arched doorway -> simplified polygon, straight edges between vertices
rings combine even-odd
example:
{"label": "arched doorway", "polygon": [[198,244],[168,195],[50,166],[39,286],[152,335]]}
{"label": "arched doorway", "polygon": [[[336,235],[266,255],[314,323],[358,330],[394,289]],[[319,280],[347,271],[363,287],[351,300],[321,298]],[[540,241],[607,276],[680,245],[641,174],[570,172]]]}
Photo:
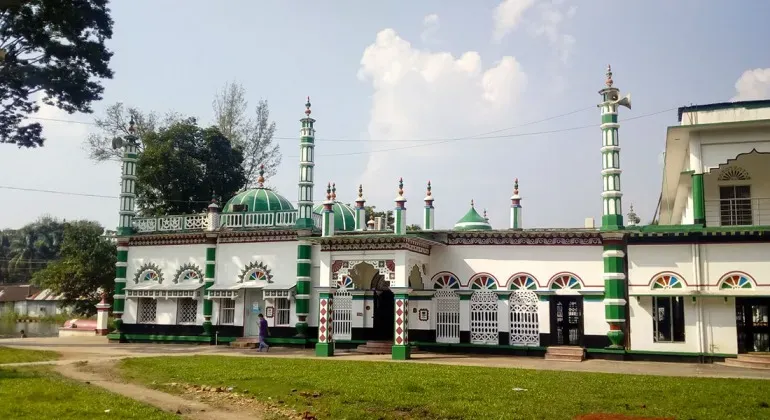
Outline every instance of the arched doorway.
{"label": "arched doorway", "polygon": [[382,274],[377,273],[372,279],[371,284],[371,289],[374,294],[373,333],[373,339],[387,341],[393,340],[395,317],[395,307],[394,295],[390,288],[388,283]]}

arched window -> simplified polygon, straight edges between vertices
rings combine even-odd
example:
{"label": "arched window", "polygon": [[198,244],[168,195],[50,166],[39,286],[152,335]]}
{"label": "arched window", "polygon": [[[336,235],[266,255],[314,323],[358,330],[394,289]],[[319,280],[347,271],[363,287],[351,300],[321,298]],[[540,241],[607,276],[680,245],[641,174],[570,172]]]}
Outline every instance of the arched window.
{"label": "arched window", "polygon": [[200,268],[193,264],[184,264],[178,269],[174,279],[175,283],[188,282],[199,283],[203,283],[204,277]]}
{"label": "arched window", "polygon": [[678,274],[669,272],[664,272],[666,273],[661,273],[655,276],[651,282],[651,287],[653,290],[668,289],[680,289],[684,287],[684,282]]}
{"label": "arched window", "polygon": [[162,283],[163,279],[162,272],[158,266],[152,263],[148,263],[143,265],[138,269],[134,279],[135,283],[151,282]]}
{"label": "arched window", "polygon": [[458,279],[453,274],[449,273],[440,273],[433,277],[433,288],[437,290],[444,289],[460,289],[460,283]]}
{"label": "arched window", "polygon": [[470,289],[475,290],[497,290],[497,280],[492,276],[488,274],[478,274],[473,277],[469,283]]}
{"label": "arched window", "polygon": [[531,275],[525,274],[517,274],[512,277],[509,281],[509,290],[536,290],[538,286],[537,282]]}
{"label": "arched window", "polygon": [[723,276],[720,280],[718,288],[721,290],[730,289],[751,289],[754,287],[753,280],[748,274],[739,272],[731,272]]}
{"label": "arched window", "polygon": [[560,273],[553,277],[550,282],[549,289],[554,290],[562,290],[566,289],[577,290],[582,289],[582,285],[581,282],[577,276],[571,273]]}
{"label": "arched window", "polygon": [[253,262],[248,265],[242,270],[239,282],[261,282],[272,283],[272,276],[270,270],[267,266],[260,262]]}

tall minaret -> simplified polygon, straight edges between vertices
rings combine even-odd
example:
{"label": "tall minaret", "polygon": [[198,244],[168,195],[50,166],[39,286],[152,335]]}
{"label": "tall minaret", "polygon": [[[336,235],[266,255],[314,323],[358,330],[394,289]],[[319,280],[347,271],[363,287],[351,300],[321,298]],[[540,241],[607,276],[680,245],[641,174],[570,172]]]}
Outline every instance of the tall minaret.
{"label": "tall minaret", "polygon": [[427,189],[426,196],[424,199],[425,202],[424,213],[423,230],[429,231],[434,230],[435,223],[434,216],[434,212],[435,210],[433,205],[434,199],[432,196],[432,190],[431,183],[429,180],[427,184]]}
{"label": "tall minaret", "polygon": [[300,144],[300,176],[298,186],[298,218],[295,226],[299,229],[298,234],[297,259],[297,273],[296,294],[295,298],[298,321],[296,325],[297,337],[302,338],[306,337],[308,327],[307,320],[311,287],[312,244],[302,238],[310,235],[315,227],[312,217],[313,197],[314,143],[314,137],[315,133],[313,125],[315,121],[310,116],[312,110],[309,96],[306,103],[305,118],[301,119]]}
{"label": "tall minaret", "polygon": [[[132,223],[135,213],[136,164],[138,155],[138,139],[135,135],[134,121],[132,116],[129,125],[129,134],[123,140],[122,168],[120,202],[120,218],[117,233],[118,237],[116,269],[113,314],[115,318],[116,332],[120,333],[122,325],[122,316],[125,306],[125,289],[127,278],[128,240],[132,232]],[[114,144],[116,148],[120,144]]]}
{"label": "tall minaret", "polygon": [[603,199],[603,205],[602,230],[617,230],[623,228],[622,197],[620,178],[621,173],[619,156],[620,152],[618,132],[618,109],[619,105],[630,107],[630,97],[619,99],[619,89],[613,86],[613,81],[611,68],[608,64],[606,76],[606,87],[598,92],[602,97],[602,101],[598,106],[601,110],[601,128],[603,141],[601,151],[602,155]]}
{"label": "tall minaret", "polygon": [[603,213],[601,229],[605,231],[616,231],[603,234],[604,296],[605,320],[609,326],[607,336],[611,344],[609,348],[620,349],[625,348],[625,334],[627,322],[626,305],[627,278],[625,266],[625,249],[624,236],[617,231],[624,228],[622,212],[620,180],[619,144],[617,115],[619,104],[630,108],[630,97],[619,99],[619,90],[613,86],[611,66],[607,67],[606,87],[599,92],[602,96],[602,102],[598,105],[601,109],[602,122],[601,127],[603,139],[602,155],[603,167]]}
{"label": "tall minaret", "polygon": [[314,144],[314,139],[315,131],[313,125],[315,120],[310,117],[311,111],[311,106],[310,99],[308,96],[305,113],[306,117],[301,120],[300,159],[300,176],[298,186],[299,187],[297,228],[306,229],[312,229],[314,226],[312,218],[313,194]]}
{"label": "tall minaret", "polygon": [[519,189],[518,178],[515,178],[514,183],[514,189],[513,194],[511,197],[511,206],[510,225],[510,229],[519,230],[523,228],[522,223],[522,213],[521,198],[519,194]]}
{"label": "tall minaret", "polygon": [[394,213],[394,233],[397,235],[404,235],[406,232],[406,211],[405,204],[407,200],[403,196],[403,180],[404,179],[400,178],[399,183],[398,195],[395,200],[396,205]]}
{"label": "tall minaret", "polygon": [[358,192],[358,196],[356,200],[355,217],[355,231],[362,231],[366,230],[366,215],[365,204],[366,200],[363,196],[362,185],[359,185]]}

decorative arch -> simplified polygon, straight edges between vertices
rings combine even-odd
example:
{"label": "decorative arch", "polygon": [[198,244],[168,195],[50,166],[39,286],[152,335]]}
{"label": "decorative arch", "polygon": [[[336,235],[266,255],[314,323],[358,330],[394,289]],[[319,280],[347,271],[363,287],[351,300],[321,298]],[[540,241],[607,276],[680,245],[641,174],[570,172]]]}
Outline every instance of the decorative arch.
{"label": "decorative arch", "polygon": [[336,283],[338,289],[343,289],[347,290],[350,289],[354,289],[355,287],[352,277],[348,275],[345,275],[338,279]]}
{"label": "decorative arch", "polygon": [[469,288],[473,290],[497,290],[498,286],[497,278],[488,273],[476,273],[470,280],[468,284]]}
{"label": "decorative arch", "polygon": [[145,263],[138,269],[134,278],[134,283],[147,282],[156,282],[160,284],[164,281],[162,271],[156,264],[152,263]]}
{"label": "decorative arch", "polygon": [[548,288],[551,290],[579,290],[583,288],[583,283],[581,279],[575,274],[570,272],[564,272],[554,275],[549,281]]}
{"label": "decorative arch", "polygon": [[741,167],[737,166],[728,166],[722,169],[718,177],[718,181],[746,181],[751,179],[748,171]]}
{"label": "decorative arch", "polygon": [[389,285],[395,278],[395,260],[352,260],[348,261],[336,260],[332,262],[332,278],[339,279],[349,274],[359,264],[365,263],[370,265],[382,275]]}
{"label": "decorative arch", "polygon": [[683,277],[677,273],[673,272],[662,272],[653,276],[649,284],[650,289],[656,290],[679,289],[683,288],[686,284]]}
{"label": "decorative arch", "polygon": [[718,283],[718,290],[735,289],[755,289],[756,281],[751,276],[746,273],[737,271],[727,273],[721,277]]}
{"label": "decorative arch", "polygon": [[414,290],[420,290],[424,289],[423,274],[418,264],[413,264],[408,272],[407,283],[408,287]]}
{"label": "decorative arch", "polygon": [[508,289],[513,290],[535,290],[540,286],[535,278],[535,277],[528,273],[518,273],[513,275],[509,278],[507,283]]}
{"label": "decorative arch", "polygon": [[444,289],[460,289],[460,283],[457,277],[453,273],[449,272],[441,272],[435,275],[434,275],[431,281],[433,288],[437,290]]}
{"label": "decorative arch", "polygon": [[183,264],[177,271],[174,278],[174,283],[187,282],[192,282],[203,283],[204,277],[202,270],[196,265],[191,263]]}
{"label": "decorative arch", "polygon": [[250,262],[241,272],[240,277],[238,282],[243,283],[257,281],[262,281],[268,283],[273,283],[272,279],[272,275],[270,269],[266,265],[261,262]]}

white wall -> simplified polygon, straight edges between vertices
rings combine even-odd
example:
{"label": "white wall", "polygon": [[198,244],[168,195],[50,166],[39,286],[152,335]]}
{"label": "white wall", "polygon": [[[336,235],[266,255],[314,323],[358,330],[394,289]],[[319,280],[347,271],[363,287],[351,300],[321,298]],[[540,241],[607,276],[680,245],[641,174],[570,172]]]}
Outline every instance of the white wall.
{"label": "white wall", "polygon": [[239,282],[241,273],[247,265],[253,262],[260,262],[266,265],[270,270],[273,284],[288,285],[295,285],[297,280],[296,273],[297,262],[296,258],[297,252],[297,241],[281,242],[235,243],[219,244],[217,248],[216,273],[216,284],[233,284]]}
{"label": "white wall", "polygon": [[499,288],[504,288],[512,275],[520,273],[527,273],[533,276],[541,288],[546,288],[550,279],[555,275],[562,272],[571,272],[578,276],[584,283],[586,287],[603,287],[603,263],[601,246],[448,246],[433,248],[430,257],[429,278],[442,271],[454,273],[463,286],[467,285],[473,275],[479,273],[489,273],[497,279]]}
{"label": "white wall", "polygon": [[656,275],[664,271],[678,273],[687,284],[694,285],[696,277],[691,244],[672,244],[670,245],[631,245],[627,246],[628,264],[628,282],[631,290],[649,290],[649,284]]}
{"label": "white wall", "polygon": [[155,264],[162,271],[164,285],[173,281],[177,271],[183,264],[195,264],[203,273],[205,270],[205,260],[206,246],[201,244],[194,245],[154,246],[137,246],[129,247],[127,267],[127,284],[133,283],[135,277],[143,265],[149,263]]}
{"label": "white wall", "polygon": [[717,290],[717,285],[722,276],[730,272],[737,271],[747,273],[756,281],[758,286],[770,287],[770,243],[736,244],[714,244],[702,245],[701,258],[704,262],[703,277],[710,290]]}
{"label": "white wall", "polygon": [[[753,223],[757,225],[770,225],[770,155],[755,153],[749,154],[741,155],[725,167],[736,167],[741,168],[748,172],[751,180],[743,181],[718,181],[719,176],[724,169],[717,168],[704,175],[704,192],[706,203],[706,220],[708,226],[720,226],[720,201],[719,186],[748,185],[751,189]],[[746,150],[746,145],[734,145],[733,158],[739,154],[748,152],[752,149]]]}

